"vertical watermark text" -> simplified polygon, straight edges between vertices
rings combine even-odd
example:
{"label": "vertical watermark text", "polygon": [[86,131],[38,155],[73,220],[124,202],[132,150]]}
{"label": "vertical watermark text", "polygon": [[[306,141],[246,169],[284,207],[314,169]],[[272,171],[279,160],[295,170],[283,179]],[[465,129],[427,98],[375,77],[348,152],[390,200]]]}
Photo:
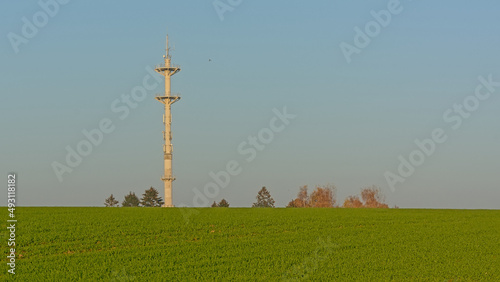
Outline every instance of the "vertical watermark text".
{"label": "vertical watermark text", "polygon": [[7,257],[8,272],[11,274],[15,274],[16,260],[16,252],[15,248],[16,244],[16,227],[17,219],[15,219],[16,197],[17,175],[16,173],[9,173],[7,177],[7,203],[8,213],[7,228],[10,232],[7,243],[9,251]]}

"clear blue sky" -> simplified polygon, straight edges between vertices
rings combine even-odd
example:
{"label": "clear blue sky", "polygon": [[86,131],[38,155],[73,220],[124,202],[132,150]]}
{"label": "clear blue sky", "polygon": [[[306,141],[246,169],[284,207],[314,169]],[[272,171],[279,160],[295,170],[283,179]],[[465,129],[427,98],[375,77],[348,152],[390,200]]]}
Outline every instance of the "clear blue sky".
{"label": "clear blue sky", "polygon": [[[355,47],[356,26],[362,30],[374,20],[371,11],[387,10],[391,1],[244,1],[219,16],[212,1],[73,1],[59,7],[43,26],[43,10],[36,1],[6,1],[0,10],[1,89],[0,118],[0,169],[5,177],[10,170],[18,173],[18,204],[30,206],[102,206],[104,199],[112,193],[120,200],[130,191],[140,194],[152,185],[162,192],[162,106],[152,95],[163,91],[163,84],[158,86],[123,119],[111,108],[112,102],[141,84],[148,73],[145,68],[162,62],[167,29],[175,49],[172,60],[183,68],[172,80],[173,92],[181,92],[182,100],[173,105],[174,183],[174,205],[193,206],[194,188],[201,190],[211,179],[208,173],[224,170],[228,161],[237,160],[242,170],[214,197],[207,197],[210,202],[226,198],[232,206],[251,206],[260,187],[267,186],[279,206],[285,206],[296,194],[301,185],[335,184],[340,203],[346,196],[359,193],[360,188],[375,185],[381,188],[390,206],[429,208],[500,208],[500,185],[498,175],[500,164],[500,86],[486,99],[473,98],[480,76],[500,82],[499,1],[402,1],[386,26],[372,32],[373,38],[347,61],[340,46],[344,42]],[[74,148],[84,137],[81,131],[95,129],[103,118],[111,119],[114,128],[71,173],[65,173],[59,182],[51,165],[54,161],[65,164],[66,146]],[[397,174],[400,155],[407,159],[418,148],[413,140],[430,138],[436,128],[442,128],[447,139],[433,151],[404,183],[397,183],[392,192],[384,175],[388,171]],[[240,144],[268,126],[277,108],[297,116],[249,162],[237,149]],[[30,38],[23,37],[23,16],[32,24],[34,15],[42,27]],[[473,110],[464,118],[454,111],[443,118],[447,110],[464,103],[464,98]],[[25,38],[16,54],[8,34]]]}

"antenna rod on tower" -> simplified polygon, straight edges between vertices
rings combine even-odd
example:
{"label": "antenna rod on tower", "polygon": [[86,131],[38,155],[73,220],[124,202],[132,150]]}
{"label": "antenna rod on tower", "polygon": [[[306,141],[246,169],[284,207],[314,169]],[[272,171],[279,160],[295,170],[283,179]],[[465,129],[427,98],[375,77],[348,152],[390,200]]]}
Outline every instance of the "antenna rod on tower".
{"label": "antenna rod on tower", "polygon": [[166,56],[169,57],[169,48],[168,39],[168,35],[167,33],[166,40]]}

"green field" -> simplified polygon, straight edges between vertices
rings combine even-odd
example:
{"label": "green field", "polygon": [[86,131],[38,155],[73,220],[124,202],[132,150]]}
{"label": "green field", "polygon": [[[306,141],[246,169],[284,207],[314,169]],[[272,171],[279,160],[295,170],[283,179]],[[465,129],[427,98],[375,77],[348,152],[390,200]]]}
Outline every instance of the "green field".
{"label": "green field", "polygon": [[[94,280],[115,281],[258,280],[267,281],[303,279],[316,281],[351,280],[371,281],[375,280],[500,281],[500,211],[376,209],[319,209],[207,208],[203,209],[123,208],[18,208],[15,213],[18,220],[16,232],[17,252],[16,275],[8,274],[5,264],[0,280],[39,281],[90,281]],[[5,220],[2,229],[4,259],[7,255],[7,231]]]}

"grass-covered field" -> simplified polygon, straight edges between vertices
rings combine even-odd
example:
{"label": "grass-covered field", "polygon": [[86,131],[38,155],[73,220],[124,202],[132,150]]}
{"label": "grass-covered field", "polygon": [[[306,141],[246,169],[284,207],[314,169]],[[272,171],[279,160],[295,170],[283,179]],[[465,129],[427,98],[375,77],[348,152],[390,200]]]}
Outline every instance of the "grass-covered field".
{"label": "grass-covered field", "polygon": [[[275,280],[303,278],[316,281],[347,280],[369,280],[500,281],[500,211],[436,210],[374,209],[298,209],[218,208],[194,209],[130,208],[18,208],[16,212],[18,221],[16,233],[17,248],[16,275],[8,275],[6,264],[0,276],[0,281],[15,277],[18,281],[85,281],[100,280],[123,281],[247,280]],[[7,256],[7,231],[5,220],[2,226],[3,255]]]}

